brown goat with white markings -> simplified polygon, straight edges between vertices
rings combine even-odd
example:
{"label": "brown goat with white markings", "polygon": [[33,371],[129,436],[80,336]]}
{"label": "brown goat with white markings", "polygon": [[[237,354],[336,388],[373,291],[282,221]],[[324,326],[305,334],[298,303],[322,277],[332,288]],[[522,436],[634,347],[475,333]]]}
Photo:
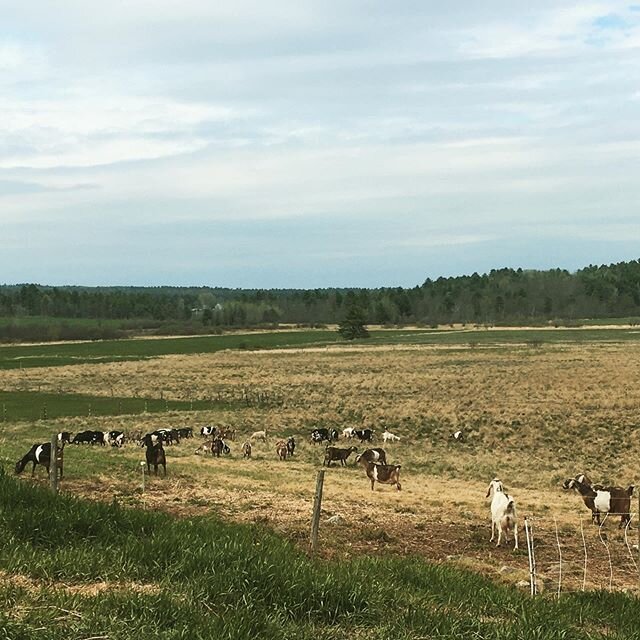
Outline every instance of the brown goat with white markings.
{"label": "brown goat with white markings", "polygon": [[600,515],[604,513],[606,518],[608,514],[621,516],[619,528],[623,528],[628,525],[631,519],[630,511],[631,499],[634,489],[633,484],[625,489],[619,486],[611,487],[603,487],[599,485],[590,486],[574,478],[575,479],[567,479],[563,484],[564,490],[574,489],[580,494],[585,504],[592,512],[592,520],[594,524],[601,525],[601,520]]}
{"label": "brown goat with white markings", "polygon": [[376,481],[383,484],[388,484],[395,485],[399,492],[401,489],[401,484],[399,480],[401,465],[384,465],[371,462],[367,462],[360,459],[371,482],[371,489],[374,490],[374,485]]}
{"label": "brown goat with white markings", "polygon": [[286,441],[281,440],[276,443],[276,452],[280,460],[286,460],[289,452]]}

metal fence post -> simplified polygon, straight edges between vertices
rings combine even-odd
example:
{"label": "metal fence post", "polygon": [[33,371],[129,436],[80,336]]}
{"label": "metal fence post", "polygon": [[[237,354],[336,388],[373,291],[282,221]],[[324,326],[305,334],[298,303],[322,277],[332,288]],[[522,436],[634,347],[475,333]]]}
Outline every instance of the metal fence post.
{"label": "metal fence post", "polygon": [[57,433],[52,436],[51,442],[50,465],[49,469],[50,485],[51,490],[56,496],[58,492],[58,435]]}
{"label": "metal fence post", "polygon": [[527,517],[524,520],[527,544],[530,578],[531,596],[534,597],[537,593],[536,574],[536,570],[533,537],[533,529]]}

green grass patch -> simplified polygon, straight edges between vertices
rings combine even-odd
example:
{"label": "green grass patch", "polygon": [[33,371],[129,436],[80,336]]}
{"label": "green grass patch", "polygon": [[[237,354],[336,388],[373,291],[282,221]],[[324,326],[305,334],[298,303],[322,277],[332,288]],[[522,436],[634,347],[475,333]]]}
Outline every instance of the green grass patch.
{"label": "green grass patch", "polygon": [[211,353],[227,349],[263,349],[312,345],[338,342],[337,333],[328,331],[282,332],[238,334],[218,336],[203,336],[183,338],[135,339],[74,343],[31,345],[13,345],[0,347],[0,369],[7,369],[27,367],[43,367],[84,363],[138,360],[166,355],[183,354]]}
{"label": "green grass patch", "polygon": [[[62,640],[93,637],[123,638],[234,638],[367,639],[476,638],[503,640],[534,638],[542,640],[637,637],[638,599],[625,594],[591,593],[568,595],[559,601],[547,596],[531,600],[526,593],[494,583],[484,577],[446,565],[432,565],[416,558],[360,558],[331,562],[312,559],[279,536],[262,526],[230,524],[209,516],[177,521],[166,514],[123,507],[116,503],[91,503],[62,495],[54,499],[48,491],[0,473],[0,589],[0,638]],[[96,593],[92,586],[107,582],[108,588]]]}
{"label": "green grass patch", "polygon": [[476,348],[501,345],[523,345],[535,350],[546,344],[573,343],[621,342],[640,340],[640,329],[564,329],[466,330],[386,330],[372,331],[370,339],[347,342],[341,339],[336,332],[323,330],[288,331],[179,338],[133,339],[74,343],[0,346],[0,369],[56,366],[74,364],[140,360],[167,355],[182,354],[211,353],[227,349],[244,349],[248,350],[303,347],[343,344],[391,345],[399,344],[416,345],[444,345]]}
{"label": "green grass patch", "polygon": [[188,411],[222,409],[232,407],[229,401],[208,400],[172,400],[119,397],[97,396],[78,394],[64,394],[37,392],[0,391],[0,422],[47,420],[65,417],[88,416],[107,416],[165,412],[170,411]]}

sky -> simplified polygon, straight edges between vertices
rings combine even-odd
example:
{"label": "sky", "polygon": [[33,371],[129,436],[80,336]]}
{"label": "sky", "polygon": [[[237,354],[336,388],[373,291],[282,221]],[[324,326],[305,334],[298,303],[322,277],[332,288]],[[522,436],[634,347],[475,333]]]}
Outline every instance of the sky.
{"label": "sky", "polygon": [[427,278],[485,272],[493,268],[568,269],[640,258],[640,4],[612,1],[513,0],[287,1],[232,0],[24,1],[0,1],[0,282],[95,285],[202,285],[247,288],[416,286]]}

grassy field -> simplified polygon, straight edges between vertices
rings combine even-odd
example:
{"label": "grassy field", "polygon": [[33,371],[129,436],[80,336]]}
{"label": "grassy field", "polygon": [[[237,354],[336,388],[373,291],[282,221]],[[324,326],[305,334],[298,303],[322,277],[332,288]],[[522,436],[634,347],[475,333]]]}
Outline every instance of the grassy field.
{"label": "grassy field", "polygon": [[[228,349],[254,350],[259,349],[290,348],[344,344],[335,331],[323,330],[303,330],[297,331],[259,332],[213,336],[203,336],[179,338],[110,340],[86,342],[28,345],[0,345],[0,369],[64,366],[72,364],[99,363],[139,360],[169,355],[212,353]],[[546,329],[486,329],[456,328],[446,329],[376,330],[371,332],[371,338],[358,343],[372,345],[457,345],[464,347],[514,345],[523,344],[534,348],[549,343],[603,343],[634,342],[640,340],[640,329],[619,328],[599,329],[594,328]]]}
{"label": "grassy field", "polygon": [[[11,392],[0,391],[0,424],[17,421],[54,420],[61,417],[86,416],[85,417],[131,415],[149,413],[193,411],[232,407],[235,402],[231,399],[213,398],[209,400],[168,400],[156,398],[148,398],[117,397],[68,393],[47,393],[15,391]],[[242,402],[239,398],[236,403]]]}
{"label": "grassy field", "polygon": [[0,611],[0,637],[13,640],[87,638],[116,639],[142,638],[308,638],[312,639],[372,638],[385,639],[460,638],[507,639],[637,638],[637,599],[621,594],[590,593],[569,595],[559,601],[546,598],[535,599],[470,572],[445,565],[433,565],[416,558],[354,558],[332,562],[314,560],[263,526],[230,524],[210,516],[183,520],[113,504],[91,503],[63,496],[53,501],[48,491],[0,475],[0,596],[5,604]]}
{"label": "grassy field", "polygon": [[[559,488],[564,478],[585,471],[597,481],[625,485],[635,483],[639,456],[640,345],[627,330],[487,331],[500,338],[486,344],[473,343],[463,331],[449,332],[451,343],[427,343],[433,331],[397,332],[385,342],[381,333],[366,343],[282,344],[282,336],[272,336],[269,348],[171,354],[139,360],[0,370],[0,388],[6,394],[49,394],[98,399],[167,399],[182,403],[182,411],[96,416],[84,412],[32,422],[9,420],[0,428],[0,462],[9,470],[31,445],[59,430],[113,429],[137,432],[168,426],[226,425],[239,431],[230,456],[215,460],[194,455],[199,438],[168,448],[168,478],[147,478],[145,494],[141,494],[141,449],[130,444],[121,450],[86,446],[66,447],[64,493],[169,514],[179,527],[240,526],[276,539],[304,563],[316,471],[322,466],[323,448],[308,441],[314,426],[370,426],[379,434],[385,427],[401,436],[401,442],[386,447],[390,463],[402,463],[402,493],[383,485],[372,492],[361,468],[352,464],[327,470],[320,534],[321,560],[310,562],[313,584],[346,564],[358,579],[343,589],[366,595],[366,602],[379,603],[385,584],[382,571],[398,577],[397,599],[433,599],[430,580],[443,591],[416,627],[403,613],[388,623],[368,606],[360,619],[342,608],[333,630],[326,618],[303,621],[297,614],[291,618],[255,611],[251,615],[283,625],[285,637],[359,637],[375,627],[374,637],[429,637],[426,620],[434,623],[433,637],[518,637],[598,637],[630,633],[625,616],[638,604],[635,598],[597,592],[610,586],[637,593],[637,500],[629,539],[608,519],[601,532],[590,524],[590,515],[578,497]],[[497,474],[516,497],[520,518],[526,515],[535,526],[540,580],[550,595],[562,581],[562,600],[532,605],[512,586],[528,577],[527,552],[490,546],[487,483]],[[33,574],[24,566],[3,565],[8,576],[22,575],[29,589],[41,580],[73,584],[107,582],[110,596],[119,590],[118,584],[151,584],[153,592],[133,595],[153,599],[167,587],[149,578],[108,576],[97,559],[94,569],[80,577]],[[479,599],[464,613],[465,592],[455,592],[455,581],[476,586],[490,602],[509,602],[509,614],[483,608]],[[282,463],[274,452],[277,438],[294,435],[299,443],[294,458]],[[252,460],[243,460],[239,446],[254,430],[268,430],[268,443],[256,443]],[[555,621],[551,628],[531,624],[525,636],[518,617],[543,609]],[[612,618],[591,620],[591,607],[610,602]],[[41,468],[33,481],[25,473],[20,486],[46,484]],[[468,433],[466,443],[455,443],[448,435],[460,427]],[[364,566],[376,575],[373,585],[362,586]],[[182,596],[196,618],[199,605],[188,596]],[[588,574],[583,574],[583,544],[588,550]],[[441,614],[448,606],[452,612],[450,627]],[[531,343],[538,331],[552,339]],[[560,575],[557,546],[561,546],[564,565]],[[194,593],[177,581],[176,593]],[[184,631],[168,637],[199,637]],[[264,621],[266,638],[276,632]],[[579,595],[583,582],[592,595]],[[244,637],[238,626],[229,637]],[[98,628],[79,627],[88,636]],[[573,616],[584,605],[585,617]],[[77,595],[62,588],[64,598]],[[191,408],[190,401],[206,403]]]}

